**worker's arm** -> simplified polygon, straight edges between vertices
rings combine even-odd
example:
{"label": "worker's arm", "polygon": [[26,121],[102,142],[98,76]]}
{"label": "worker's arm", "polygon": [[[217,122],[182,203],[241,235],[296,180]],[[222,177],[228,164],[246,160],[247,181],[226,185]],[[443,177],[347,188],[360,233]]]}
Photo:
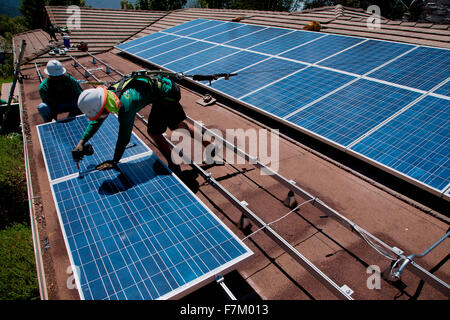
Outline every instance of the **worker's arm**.
{"label": "worker's arm", "polygon": [[83,151],[84,146],[87,142],[87,141],[91,139],[95,134],[103,123],[106,118],[102,118],[104,119],[99,119],[94,121],[90,121],[82,136],[81,140],[80,140],[75,148],[75,150],[80,152]]}
{"label": "worker's arm", "polygon": [[80,85],[79,83],[73,76],[69,75],[70,82],[72,95],[74,98],[78,98],[80,94],[81,94],[83,90]]}
{"label": "worker's arm", "polygon": [[114,155],[113,162],[119,162],[123,155],[128,144],[130,140],[134,123],[135,114],[131,113],[126,114],[119,117],[119,132]]}

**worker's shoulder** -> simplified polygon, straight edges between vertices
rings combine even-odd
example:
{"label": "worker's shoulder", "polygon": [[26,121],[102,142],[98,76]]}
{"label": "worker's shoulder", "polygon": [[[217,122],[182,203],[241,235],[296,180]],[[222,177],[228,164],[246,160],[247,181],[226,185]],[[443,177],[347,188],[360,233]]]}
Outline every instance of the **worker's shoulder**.
{"label": "worker's shoulder", "polygon": [[40,91],[44,90],[48,88],[48,78],[46,78],[40,83],[39,87],[39,91]]}

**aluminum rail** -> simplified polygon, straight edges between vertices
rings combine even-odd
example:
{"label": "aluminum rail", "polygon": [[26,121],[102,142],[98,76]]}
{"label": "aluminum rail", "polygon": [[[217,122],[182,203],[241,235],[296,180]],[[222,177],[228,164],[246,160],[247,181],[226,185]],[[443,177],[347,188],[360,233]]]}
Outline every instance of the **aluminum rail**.
{"label": "aluminum rail", "polygon": [[[22,107],[23,105],[23,101],[21,92],[19,84],[19,90],[18,94],[19,100],[19,110],[22,133],[24,156],[25,172],[27,187],[27,191],[31,229],[36,268],[39,290],[41,300],[48,300],[48,290],[47,292],[45,273],[44,266],[41,249],[39,236],[38,227],[35,217],[34,210],[34,200],[31,174],[30,171],[30,165],[28,151],[28,142],[25,135],[24,128],[24,122],[23,117],[24,111]],[[14,46],[14,38],[13,40],[13,48]]]}
{"label": "aluminum rail", "polygon": [[[184,154],[164,135],[166,140],[183,158],[185,162],[193,166],[201,176],[215,188],[239,210],[259,228],[264,232],[276,243],[318,280],[339,299],[348,300],[353,300],[353,298],[348,294],[338,285],[319,269],[283,238],[274,230],[239,200],[235,197],[208,173],[204,171],[201,167]],[[138,118],[145,123],[148,123],[142,115],[138,114]]]}
{"label": "aluminum rail", "polygon": [[75,58],[72,55],[68,54],[71,59],[77,64],[74,64],[75,69],[78,65],[85,71],[85,77],[87,78],[86,74],[87,75],[89,75],[93,77],[96,81],[101,82],[101,80],[93,74],[84,66]]}
{"label": "aluminum rail", "polygon": [[[233,144],[209,129],[201,123],[193,119],[188,116],[187,119],[195,124],[199,125],[207,132],[215,138],[223,143],[226,147],[235,152],[242,157],[262,170],[271,177],[285,186],[306,201],[312,201],[311,204],[319,209],[320,211],[333,218],[351,231],[356,231],[360,237],[367,241],[364,235],[368,237],[373,241],[393,254],[399,259],[407,259],[407,257],[403,255],[403,251],[397,248],[388,245],[373,235],[327,205],[321,200],[313,196],[298,186],[296,184],[294,180],[289,180],[260,162],[257,158],[251,156]],[[450,286],[446,283],[429,272],[417,264],[411,262],[406,266],[409,270],[441,292],[450,297]]]}
{"label": "aluminum rail", "polygon": [[112,70],[121,76],[124,76],[124,74],[119,71],[115,68],[106,63],[102,60],[95,56],[89,52],[86,53],[93,58],[98,61],[102,64],[108,68]]}
{"label": "aluminum rail", "polygon": [[37,63],[34,63],[39,79],[42,84],[43,78],[42,73],[40,71],[38,65],[37,67]]}

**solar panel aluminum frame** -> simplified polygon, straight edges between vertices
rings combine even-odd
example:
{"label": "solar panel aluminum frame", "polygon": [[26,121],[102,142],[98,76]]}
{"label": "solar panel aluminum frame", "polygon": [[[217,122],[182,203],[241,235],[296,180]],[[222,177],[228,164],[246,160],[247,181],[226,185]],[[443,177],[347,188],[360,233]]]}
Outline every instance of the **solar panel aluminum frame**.
{"label": "solar panel aluminum frame", "polygon": [[[314,138],[340,150],[376,167],[412,184],[418,187],[450,202],[450,195],[445,188],[442,191],[432,187],[396,170],[358,153],[342,145],[330,140],[296,124],[274,115],[262,109],[231,96],[198,81],[186,78],[186,80],[207,90],[222,96],[236,103],[244,106],[252,110],[262,114],[274,120]],[[364,79],[380,83],[386,83],[385,81],[371,78],[369,74],[382,66],[377,67],[363,75],[359,75],[318,65],[314,65],[320,68],[355,76],[359,79]],[[117,48],[126,54],[134,57],[141,61],[152,65],[159,69],[173,72],[177,70],[171,70],[155,64],[138,56]],[[397,87],[434,96],[439,98],[448,97],[437,94],[424,92],[423,90],[412,88],[397,84],[393,84]],[[412,48],[427,47],[441,49],[450,51],[450,49],[419,45],[417,45]],[[392,43],[401,43],[394,41],[377,39],[375,40]],[[367,38],[353,36],[344,36],[366,40]],[[408,53],[411,49],[405,53],[400,55],[394,59],[396,59]],[[245,49],[237,48],[243,51],[251,51],[251,49]],[[394,60],[388,60],[383,66],[392,62]],[[274,56],[263,53],[259,53],[270,57]],[[327,33],[317,32],[325,35],[329,35]],[[439,87],[443,84],[441,83],[435,87]],[[315,64],[301,62],[310,65]],[[220,45],[227,46],[226,44],[218,44]],[[327,60],[331,55],[323,60]],[[159,31],[164,33],[164,30]],[[447,81],[446,78],[443,82]],[[390,86],[394,85],[389,83]],[[290,30],[289,28],[283,28]]]}
{"label": "solar panel aluminum frame", "polygon": [[[240,265],[253,255],[252,250],[244,243],[226,226],[224,222],[219,219],[182,181],[177,175],[173,174],[163,162],[159,158],[158,161],[169,171],[171,176],[175,178],[180,185],[185,188],[188,192],[230,235],[242,245],[246,252],[240,256],[193,280],[157,298],[156,300],[168,300],[179,299],[189,294],[214,281],[219,276],[224,276],[229,272],[234,270]],[[61,212],[56,199],[57,199],[53,186],[57,183],[77,178],[72,176],[67,176],[56,181],[50,182],[51,186],[51,190],[61,230],[68,255],[77,289],[81,300],[85,300],[80,280],[81,275],[79,274],[71,252],[67,235],[64,226]],[[120,162],[125,163],[151,155],[155,155],[150,150],[150,153],[134,155]]]}

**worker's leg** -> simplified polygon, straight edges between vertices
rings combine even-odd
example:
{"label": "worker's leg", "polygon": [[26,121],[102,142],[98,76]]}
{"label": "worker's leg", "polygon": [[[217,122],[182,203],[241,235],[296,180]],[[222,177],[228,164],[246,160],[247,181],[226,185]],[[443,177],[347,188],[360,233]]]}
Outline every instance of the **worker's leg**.
{"label": "worker's leg", "polygon": [[49,106],[45,103],[41,103],[38,107],[38,111],[42,118],[45,123],[53,121],[52,120],[52,114]]}

